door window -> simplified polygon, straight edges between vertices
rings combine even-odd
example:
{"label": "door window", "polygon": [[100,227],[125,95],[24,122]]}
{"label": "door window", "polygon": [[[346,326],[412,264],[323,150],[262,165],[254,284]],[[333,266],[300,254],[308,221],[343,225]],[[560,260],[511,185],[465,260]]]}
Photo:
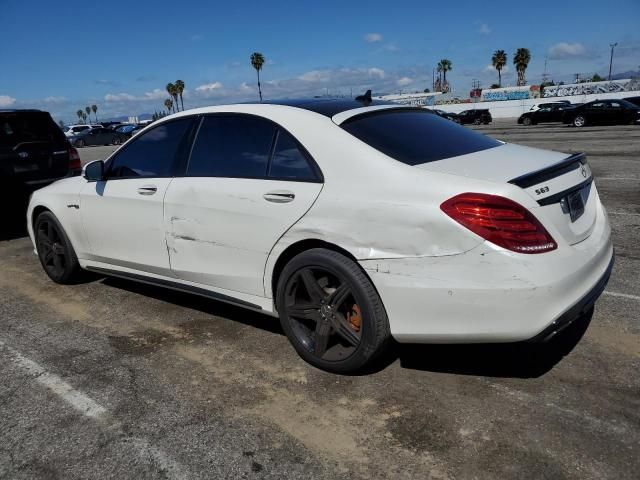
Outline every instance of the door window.
{"label": "door window", "polygon": [[186,135],[192,122],[192,118],[185,118],[161,124],[137,137],[111,159],[107,175],[108,179],[152,177],[168,177],[173,175],[176,162],[183,155],[186,144]]}
{"label": "door window", "polygon": [[269,178],[276,178],[288,180],[313,181],[318,178],[311,166],[305,154],[291,135],[284,131],[280,130],[278,134],[275,147],[268,174]]}
{"label": "door window", "polygon": [[239,115],[216,115],[203,118],[191,155],[187,172],[188,176],[205,176],[243,178],[264,178],[267,173],[267,169],[276,127],[273,123],[259,117]]}

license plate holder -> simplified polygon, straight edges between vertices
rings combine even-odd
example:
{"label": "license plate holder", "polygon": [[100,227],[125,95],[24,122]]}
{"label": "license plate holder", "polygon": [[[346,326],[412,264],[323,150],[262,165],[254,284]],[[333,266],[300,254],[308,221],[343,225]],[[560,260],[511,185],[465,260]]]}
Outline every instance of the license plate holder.
{"label": "license plate holder", "polygon": [[581,189],[570,194],[566,198],[566,203],[568,207],[570,218],[572,223],[574,222],[583,215],[585,210],[585,206]]}

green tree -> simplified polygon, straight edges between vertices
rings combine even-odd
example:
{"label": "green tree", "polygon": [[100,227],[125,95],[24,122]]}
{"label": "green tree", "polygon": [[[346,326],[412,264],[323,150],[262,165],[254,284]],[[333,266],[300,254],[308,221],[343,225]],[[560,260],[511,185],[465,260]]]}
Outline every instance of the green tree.
{"label": "green tree", "polygon": [[256,70],[258,83],[259,95],[260,101],[262,101],[261,85],[260,80],[260,71],[265,63],[265,59],[262,53],[255,52],[251,55],[250,59],[252,67]]}
{"label": "green tree", "polygon": [[86,122],[87,120],[87,113],[83,112],[82,113],[82,119],[85,124],[88,122]]}
{"label": "green tree", "polygon": [[90,117],[89,118],[89,122],[91,121],[90,118],[91,108],[92,107],[89,106],[85,107],[86,116]]}
{"label": "green tree", "polygon": [[501,86],[501,70],[506,66],[507,62],[507,56],[504,50],[497,50],[493,53],[492,60],[492,65],[498,72],[499,77],[498,88],[502,87]]}
{"label": "green tree", "polygon": [[169,114],[170,114],[173,107],[173,101],[170,99],[166,99],[164,102],[164,106],[165,106]]}
{"label": "green tree", "polygon": [[77,117],[78,115],[78,120],[79,122],[82,121],[83,111],[84,110],[79,109],[76,113]]}
{"label": "green tree", "polygon": [[176,80],[175,84],[174,85],[177,91],[178,96],[179,95],[181,107],[184,112],[183,93],[185,89],[185,85],[184,81],[180,80]]}
{"label": "green tree", "polygon": [[449,85],[446,79],[446,73],[452,70],[452,62],[448,59],[442,59],[438,64],[438,70],[442,72],[442,91],[446,93],[450,90]]}
{"label": "green tree", "polygon": [[166,89],[167,93],[173,98],[172,105],[173,111],[175,112],[177,108],[177,98],[178,94],[177,93],[176,87],[173,83],[169,83],[166,85]]}
{"label": "green tree", "polygon": [[518,76],[517,85],[520,86],[526,85],[525,72],[531,59],[530,51],[526,48],[518,48],[513,58],[513,64],[515,65]]}
{"label": "green tree", "polygon": [[97,116],[97,112],[98,108],[97,105],[93,104],[92,106],[91,104],[91,110],[93,111],[95,118],[97,124],[98,122]]}
{"label": "green tree", "polygon": [[63,121],[61,119],[58,123],[61,129],[64,129],[65,125]]}
{"label": "green tree", "polygon": [[596,73],[596,75],[595,73],[591,79],[591,82],[597,82],[604,81],[604,80],[601,76]]}

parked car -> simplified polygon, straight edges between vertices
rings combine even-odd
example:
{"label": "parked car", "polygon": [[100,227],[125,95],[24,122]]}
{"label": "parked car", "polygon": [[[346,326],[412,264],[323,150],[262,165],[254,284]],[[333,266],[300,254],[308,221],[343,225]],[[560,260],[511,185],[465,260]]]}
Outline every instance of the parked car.
{"label": "parked car", "polygon": [[126,137],[123,135],[113,131],[113,130],[101,127],[83,131],[71,137],[68,137],[70,144],[76,147],[83,147],[93,145],[119,145],[125,141]]}
{"label": "parked car", "polygon": [[526,112],[519,117],[517,121],[518,124],[529,125],[534,125],[539,123],[562,122],[566,112],[575,108],[573,105],[565,103],[550,103],[548,104],[541,104],[539,108]]}
{"label": "parked car", "polygon": [[640,121],[640,107],[626,100],[620,99],[615,99],[611,100],[598,100],[586,103],[575,108],[564,112],[563,119],[563,123],[568,124],[572,124],[577,127],[588,125],[634,124]]}
{"label": "parked car", "polygon": [[623,100],[625,100],[635,105],[640,107],[640,96],[635,96],[637,97],[628,97]]}
{"label": "parked car", "polygon": [[442,110],[438,109],[431,109],[432,112],[441,117],[459,123],[458,120],[458,115],[454,113],[450,112],[446,112]]}
{"label": "parked car", "polygon": [[[449,343],[545,341],[589,310],[603,290],[612,267],[613,251],[609,225],[584,154],[572,155],[507,144],[447,121],[419,107],[341,99],[314,99],[302,101],[214,106],[183,112],[160,119],[103,161],[88,163],[81,177],[49,186],[33,194],[28,210],[29,232],[45,272],[55,283],[71,283],[82,269],[188,292],[279,317],[284,331],[301,357],[319,368],[344,373],[361,369],[383,351],[393,336],[398,342]],[[70,201],[80,208],[68,210]]]}
{"label": "parked car", "polygon": [[460,112],[457,116],[457,123],[464,124],[473,124],[477,125],[484,124],[488,124],[492,122],[492,117],[488,109],[472,109]]}
{"label": "parked car", "polygon": [[555,101],[551,102],[541,103],[533,105],[530,109],[530,111],[535,111],[541,108],[545,108],[558,105],[571,105],[571,102],[566,100],[558,100],[560,101]]}
{"label": "parked car", "polygon": [[84,131],[92,130],[90,129],[95,128],[101,127],[98,124],[97,126],[86,124],[81,124],[79,125],[69,125],[64,127],[63,131],[65,136],[69,137],[74,136]]}
{"label": "parked car", "polygon": [[36,110],[0,110],[0,184],[0,188],[13,187],[32,189],[42,186],[64,177],[79,175],[81,171],[81,163],[77,150],[70,146],[66,138],[48,112]]}
{"label": "parked car", "polygon": [[129,124],[119,126],[114,130],[119,134],[125,139],[127,139],[131,137],[134,133],[135,132],[141,130],[145,126]]}

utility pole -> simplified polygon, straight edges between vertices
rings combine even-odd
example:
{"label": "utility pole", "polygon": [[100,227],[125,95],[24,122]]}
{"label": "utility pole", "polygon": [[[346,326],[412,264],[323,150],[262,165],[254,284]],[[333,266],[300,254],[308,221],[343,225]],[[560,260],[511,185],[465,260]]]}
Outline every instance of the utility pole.
{"label": "utility pole", "polygon": [[435,92],[435,66],[432,71],[432,92]]}
{"label": "utility pole", "polygon": [[610,63],[608,80],[611,81],[612,71],[612,63],[614,51],[614,49],[617,45],[617,42],[615,43],[610,44],[611,50],[610,59]]}
{"label": "utility pole", "polygon": [[542,78],[542,83],[545,84],[548,82],[547,65],[547,58],[545,55],[544,72]]}

